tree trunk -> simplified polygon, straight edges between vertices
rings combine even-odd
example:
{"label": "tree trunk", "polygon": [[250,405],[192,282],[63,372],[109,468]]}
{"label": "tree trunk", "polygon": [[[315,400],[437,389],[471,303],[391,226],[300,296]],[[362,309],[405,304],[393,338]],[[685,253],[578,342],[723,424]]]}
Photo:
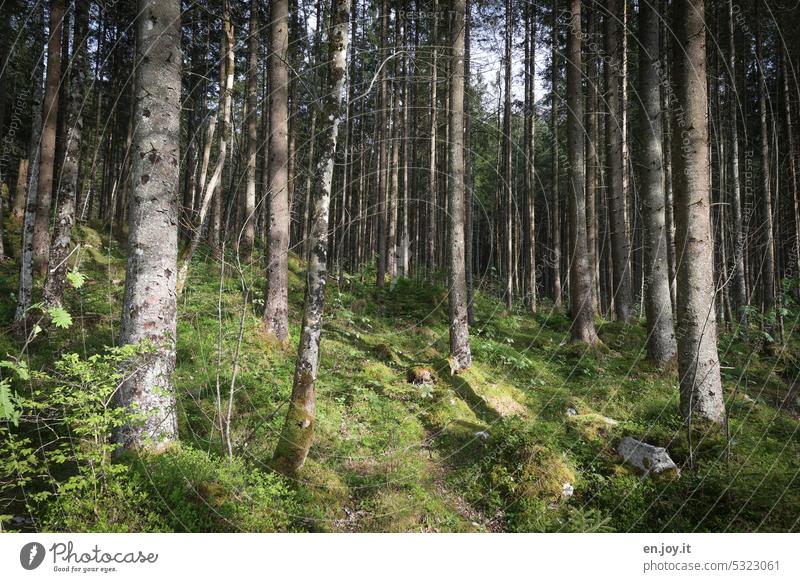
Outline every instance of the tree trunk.
{"label": "tree trunk", "polygon": [[674,127],[680,139],[674,139],[673,152],[677,269],[677,338],[680,387],[680,410],[687,423],[708,422],[722,425],[726,422],[718,356],[716,315],[714,307],[715,286],[713,276],[713,248],[711,239],[709,177],[705,17],[704,0],[677,0],[674,5],[673,28],[677,33],[673,56],[677,102]]}
{"label": "tree trunk", "polygon": [[570,188],[570,219],[569,223],[571,248],[570,275],[570,307],[572,319],[571,335],[573,341],[595,345],[599,340],[594,327],[592,297],[592,278],[588,262],[586,223],[586,211],[584,157],[583,100],[581,84],[582,69],[581,60],[581,0],[571,0],[570,24],[568,28],[567,71],[568,120],[567,129]]}
{"label": "tree trunk", "polygon": [[[220,201],[222,190],[221,186],[226,159],[231,120],[232,98],[234,79],[234,34],[230,14],[229,0],[223,0],[223,37],[221,43],[221,52],[226,56],[220,59],[220,85],[219,108],[217,116],[221,117],[219,151],[214,171],[208,183],[204,185],[204,192],[198,213],[198,217],[194,232],[190,243],[185,251],[181,260],[177,283],[178,294],[182,292],[186,282],[191,262],[202,237],[203,228],[212,202],[216,203]],[[207,135],[206,151],[204,155],[204,167],[207,167],[206,160],[206,152],[209,155],[215,122],[212,120]],[[220,218],[222,209],[215,210],[216,219]],[[209,230],[214,230],[212,225]]]}
{"label": "tree trunk", "polygon": [[44,119],[40,147],[37,204],[33,238],[33,271],[40,276],[46,274],[50,241],[49,233],[50,211],[51,207],[55,158],[56,137],[59,105],[59,92],[61,77],[62,26],[66,11],[64,0],[52,0],[50,8],[50,25],[48,47],[46,86],[44,98]]}
{"label": "tree trunk", "polygon": [[428,190],[428,203],[425,209],[427,216],[427,230],[425,234],[426,246],[426,266],[429,278],[435,268],[435,235],[437,227],[436,219],[437,213],[437,176],[436,159],[438,120],[437,85],[437,70],[438,48],[437,36],[438,24],[438,0],[433,0],[433,19],[432,23],[433,39],[431,40],[432,50],[431,77],[430,131],[430,152]]}
{"label": "tree trunk", "polygon": [[[599,303],[597,241],[597,218],[596,214],[597,182],[597,177],[599,166],[598,148],[599,144],[598,103],[598,86],[599,82],[598,67],[598,56],[595,50],[589,49],[587,56],[587,104],[586,125],[587,129],[586,140],[588,149],[587,153],[586,170],[587,244],[589,267],[591,272],[592,284],[593,309],[595,313],[599,313]],[[588,17],[589,27],[588,41],[591,47],[597,46],[597,33],[598,11],[597,6],[591,6]]]}
{"label": "tree trunk", "polygon": [[346,78],[346,58],[348,42],[348,28],[350,12],[350,0],[333,0],[333,26],[330,36],[329,76],[323,112],[320,116],[324,139],[316,169],[313,225],[311,230],[312,248],[307,270],[304,315],[296,363],[290,406],[272,462],[275,469],[286,475],[295,476],[304,464],[311,446],[316,422],[315,384],[318,370],[327,269],[328,223],[338,129],[345,111],[344,102],[344,89]]}
{"label": "tree trunk", "polygon": [[662,367],[676,356],[676,347],[669,284],[669,271],[667,251],[662,140],[662,118],[659,73],[659,14],[652,4],[643,3],[640,7],[639,18],[639,31],[641,42],[639,53],[640,64],[639,71],[640,92],[644,113],[640,135],[643,141],[641,166],[642,170],[642,209],[645,226],[645,301],[648,335],[648,355],[653,362]]}
{"label": "tree trunk", "polygon": [[17,178],[17,185],[15,189],[14,201],[11,210],[11,216],[14,221],[20,222],[24,215],[28,189],[27,186],[29,171],[29,160],[26,158],[21,158],[19,162]]}
{"label": "tree trunk", "polygon": [[[767,83],[765,69],[766,64],[762,54],[762,39],[758,8],[760,0],[756,0],[755,23],[755,54],[758,73],[759,117],[761,148],[761,169],[762,191],[760,196],[763,239],[763,258],[759,272],[762,288],[762,302],[765,314],[765,324],[774,314],[770,313],[774,307],[776,298],[775,279],[775,248],[771,188],[769,135],[767,109]],[[770,332],[774,326],[766,323],[765,329]]]}
{"label": "tree trunk", "polygon": [[248,263],[252,258],[255,235],[256,177],[256,159],[258,146],[257,123],[257,98],[259,43],[260,33],[258,29],[258,0],[251,0],[250,7],[249,36],[249,46],[247,80],[247,179],[244,212],[244,224],[241,242],[239,246],[240,259]]}
{"label": "tree trunk", "polygon": [[464,370],[471,365],[471,355],[469,341],[469,328],[467,312],[467,292],[465,274],[464,200],[465,196],[464,172],[464,76],[465,0],[454,0],[452,7],[451,35],[452,61],[449,90],[451,139],[449,145],[450,176],[448,194],[448,222],[449,236],[448,255],[449,261],[448,278],[451,369],[455,371]]}
{"label": "tree trunk", "polygon": [[117,438],[127,448],[161,449],[177,438],[177,424],[172,376],[175,366],[177,296],[176,292],[179,170],[180,166],[181,60],[180,4],[179,0],[140,0],[138,4],[135,132],[133,148],[133,194],[130,198],[128,256],[120,342],[124,344],[134,344],[147,340],[153,344],[155,352],[148,354],[143,365],[121,385],[118,395],[119,403],[147,416],[142,423],[121,428]]}
{"label": "tree trunk", "polygon": [[738,113],[739,103],[736,78],[737,65],[736,60],[734,10],[734,0],[729,0],[728,5],[729,49],[728,61],[730,118],[731,166],[731,201],[733,220],[733,289],[739,324],[742,331],[746,335],[748,324],[747,304],[748,306],[745,267],[745,239],[743,225],[739,162]]}
{"label": "tree trunk", "polygon": [[[794,233],[795,243],[794,247],[791,251],[795,256],[795,264],[786,268],[795,269],[795,278],[800,274],[800,195],[798,191],[798,184],[795,135],[791,101],[792,97],[789,89],[790,63],[786,53],[786,47],[781,45],[781,56],[783,85],[782,83],[786,134],[788,143],[788,176],[795,229]],[[800,293],[800,288],[796,288],[795,293]]]}
{"label": "tree trunk", "polygon": [[465,203],[465,276],[466,283],[468,323],[472,325],[474,321],[473,308],[473,271],[474,267],[473,248],[474,231],[472,162],[471,139],[472,113],[471,109],[470,80],[471,34],[471,0],[465,0],[465,48],[464,69],[465,92],[464,115],[464,150],[465,160],[464,167]]}
{"label": "tree trunk", "polygon": [[605,18],[606,46],[606,54],[610,56],[606,62],[605,70],[608,110],[606,118],[606,129],[608,148],[607,159],[610,175],[609,185],[610,189],[609,201],[613,274],[613,291],[616,316],[619,320],[627,323],[632,320],[632,297],[630,265],[630,247],[627,230],[627,193],[625,187],[625,161],[623,153],[625,139],[622,112],[625,105],[620,97],[620,84],[627,82],[620,73],[622,62],[625,58],[620,58],[620,20],[618,0],[609,0],[606,4],[607,14]]}
{"label": "tree trunk", "polygon": [[557,15],[559,7],[559,0],[553,0],[552,19],[552,60],[551,81],[553,89],[551,97],[552,149],[552,173],[551,182],[552,194],[550,232],[552,251],[552,286],[554,309],[560,309],[562,303],[561,276],[561,223],[560,210],[559,159],[558,114],[558,102],[557,93],[559,45],[558,38],[558,20]]}
{"label": "tree trunk", "polygon": [[379,145],[377,209],[377,263],[376,284],[379,289],[384,285],[387,266],[387,204],[389,169],[387,148],[390,134],[387,122],[390,106],[388,84],[388,75],[385,64],[387,53],[389,10],[388,0],[382,0],[380,11],[381,23],[381,40],[380,61],[385,65],[380,71],[380,109],[377,113],[379,127],[378,132]]}
{"label": "tree trunk", "polygon": [[[44,95],[44,59],[40,57],[33,73],[34,86],[32,102],[32,123],[29,147],[29,179],[26,196],[21,249],[20,254],[20,267],[19,288],[17,296],[17,305],[14,318],[14,331],[17,336],[28,336],[27,328],[28,312],[32,302],[33,272],[33,238],[37,206],[40,150],[40,137],[43,124],[43,115],[42,106]],[[36,46],[43,46],[45,35],[45,20],[43,2],[38,2],[35,9],[34,25],[36,32],[34,41]]]}
{"label": "tree trunk", "polygon": [[86,75],[86,45],[88,32],[89,10],[89,0],[76,0],[73,35],[73,54],[70,66],[70,77],[66,117],[65,154],[61,171],[58,212],[49,255],[50,266],[43,293],[45,303],[50,307],[60,306],[66,281],[67,265],[72,229],[76,219],[76,202],[79,166],[82,142],[84,86]]}
{"label": "tree trunk", "polygon": [[288,50],[288,0],[274,0],[271,4],[271,25],[269,81],[271,91],[269,100],[270,116],[269,159],[268,170],[270,183],[269,188],[269,240],[264,320],[265,331],[281,343],[286,342],[289,335],[288,312],[288,257],[289,235],[288,178],[288,99],[289,81]]}
{"label": "tree trunk", "polygon": [[503,119],[503,165],[502,176],[503,184],[501,206],[504,210],[502,214],[502,254],[505,261],[503,298],[507,309],[511,309],[513,300],[514,255],[513,250],[513,227],[515,223],[513,219],[513,187],[512,138],[512,112],[511,108],[512,98],[511,92],[512,82],[512,44],[514,13],[512,0],[505,0],[505,42],[504,65],[504,96]]}

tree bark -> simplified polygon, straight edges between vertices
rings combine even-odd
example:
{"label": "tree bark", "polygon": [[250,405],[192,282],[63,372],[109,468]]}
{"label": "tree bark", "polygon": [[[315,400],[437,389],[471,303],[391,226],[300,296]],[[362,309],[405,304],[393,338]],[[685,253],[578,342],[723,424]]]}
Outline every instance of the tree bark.
{"label": "tree bark", "polygon": [[501,251],[504,261],[504,289],[503,296],[507,310],[512,308],[513,298],[514,257],[513,248],[513,188],[512,127],[511,95],[512,79],[512,43],[514,14],[512,0],[505,0],[505,42],[504,65],[504,95],[503,118],[503,165],[502,178],[503,182],[501,206],[504,210],[502,214],[502,246]]}
{"label": "tree bark", "polygon": [[663,157],[662,144],[663,138],[659,72],[660,28],[658,12],[652,4],[642,3],[639,10],[639,32],[640,36],[639,63],[640,96],[645,110],[640,134],[643,140],[641,165],[642,171],[642,209],[645,226],[645,303],[648,333],[648,355],[653,362],[662,367],[676,356],[676,344],[671,307],[665,212]]}
{"label": "tree bark", "polygon": [[50,266],[43,293],[45,303],[49,306],[56,307],[61,305],[66,279],[68,257],[72,231],[76,218],[76,202],[80,156],[82,143],[84,86],[86,75],[86,43],[88,38],[89,0],[76,0],[73,35],[73,54],[70,66],[70,78],[66,116],[65,154],[61,171],[58,212],[49,255]]}
{"label": "tree bark", "polygon": [[[19,287],[13,327],[17,336],[27,336],[28,311],[32,303],[33,273],[33,237],[35,226],[38,190],[40,147],[40,137],[43,124],[43,114],[42,107],[44,95],[44,58],[39,58],[32,76],[34,84],[32,103],[32,123],[29,150],[29,180],[27,189],[23,224],[22,243],[20,254],[20,268]],[[36,6],[33,20],[35,29],[34,40],[36,46],[44,46],[45,31],[45,20],[43,3],[39,2]]]}
{"label": "tree bark", "polygon": [[288,0],[274,0],[271,5],[270,65],[269,69],[270,99],[269,103],[270,113],[269,159],[268,170],[270,182],[269,189],[269,240],[264,321],[265,331],[281,343],[286,342],[289,336],[288,313],[288,258],[289,236],[288,175],[288,92],[289,88],[288,45]]}
{"label": "tree bark", "polygon": [[626,79],[620,73],[624,56],[620,57],[620,13],[618,0],[609,0],[606,4],[605,30],[606,52],[609,56],[605,68],[608,110],[606,121],[606,130],[608,147],[607,158],[610,175],[609,185],[610,189],[609,201],[613,274],[613,288],[615,311],[618,319],[626,323],[632,320],[632,287],[630,267],[630,245],[627,230],[627,195],[625,184],[624,132],[623,115],[624,103],[620,96],[620,83],[625,83]]}
{"label": "tree bark", "polygon": [[448,220],[449,238],[448,255],[449,261],[448,278],[451,369],[455,371],[467,369],[471,364],[471,354],[469,342],[469,327],[467,311],[467,292],[465,274],[466,265],[465,261],[464,202],[465,196],[464,173],[464,86],[465,0],[454,0],[452,5],[451,36],[452,63],[449,89],[451,139],[449,145],[450,176],[448,194]]}
{"label": "tree bark", "polygon": [[256,161],[258,145],[257,124],[257,98],[259,42],[260,33],[258,29],[258,0],[251,0],[250,5],[249,36],[249,46],[247,80],[247,179],[244,212],[244,224],[239,251],[241,260],[248,263],[252,258],[255,235],[256,179]]}
{"label": "tree bark", "polygon": [[387,150],[390,133],[387,122],[390,106],[390,100],[385,62],[387,55],[389,8],[388,0],[382,0],[380,11],[381,19],[381,41],[380,60],[385,64],[380,73],[380,109],[377,113],[379,127],[378,131],[379,141],[378,181],[377,204],[377,263],[376,284],[379,289],[384,285],[388,261],[387,234],[387,204],[389,171],[388,166],[388,154]]}
{"label": "tree bark", "polygon": [[133,151],[133,194],[130,198],[128,256],[120,342],[125,345],[147,341],[153,344],[155,352],[148,355],[145,363],[121,385],[118,395],[119,403],[146,415],[142,423],[121,427],[117,439],[127,448],[161,449],[177,438],[177,424],[172,376],[175,366],[177,296],[176,292],[181,98],[181,63],[180,1],[176,0],[140,0],[137,27],[136,106]]}
{"label": "tree bark", "polygon": [[573,341],[593,345],[600,341],[594,328],[592,297],[592,279],[588,262],[586,223],[586,208],[584,163],[583,96],[581,84],[582,69],[581,60],[581,0],[571,0],[570,24],[568,28],[567,67],[567,87],[568,105],[567,130],[570,185],[570,237],[572,256],[570,264],[570,307],[572,319],[571,334]]}
{"label": "tree bark", "polygon": [[561,276],[561,232],[559,166],[558,108],[557,83],[559,74],[558,69],[559,44],[558,39],[558,22],[557,15],[559,7],[559,0],[553,0],[552,19],[552,66],[551,73],[552,93],[551,97],[552,151],[552,175],[551,180],[552,194],[550,232],[552,251],[552,286],[554,309],[560,309],[562,303]]}
{"label": "tree bark", "polygon": [[[588,150],[587,154],[586,169],[587,245],[589,266],[591,272],[592,284],[593,310],[599,313],[599,297],[598,278],[599,272],[597,250],[597,218],[596,214],[597,184],[597,176],[599,169],[599,162],[598,149],[599,145],[598,102],[598,86],[599,82],[598,67],[598,56],[595,50],[589,50],[587,56],[587,104],[586,125],[587,129],[586,140]],[[588,41],[591,43],[590,47],[597,46],[597,33],[598,11],[597,6],[591,6],[588,17],[589,23]]]}
{"label": "tree bark", "polygon": [[677,277],[677,338],[680,387],[680,410],[687,424],[711,422],[722,426],[726,422],[717,346],[717,326],[714,306],[715,286],[713,278],[713,247],[711,238],[709,176],[705,16],[703,0],[677,0],[674,5],[673,28],[677,34],[674,52],[676,97],[675,120],[676,138],[673,144]]}
{"label": "tree bark", "polygon": [[730,96],[729,103],[730,107],[731,177],[731,201],[733,220],[733,285],[734,299],[738,315],[738,322],[742,332],[746,334],[748,323],[747,307],[748,303],[745,268],[745,239],[743,225],[739,162],[738,113],[739,103],[736,79],[736,57],[734,11],[734,0],[729,0],[728,7],[729,49],[728,66]]}
{"label": "tree bark", "polygon": [[313,225],[311,230],[312,248],[307,270],[304,315],[296,363],[290,406],[272,462],[274,468],[285,475],[296,476],[304,464],[312,443],[316,422],[315,384],[318,370],[327,272],[328,224],[336,148],[339,126],[345,113],[344,100],[350,0],[333,0],[333,26],[330,36],[330,52],[328,78],[323,109],[320,118],[325,138],[316,167]]}
{"label": "tree bark", "polygon": [[438,41],[436,42],[438,26],[438,0],[433,0],[433,19],[432,23],[433,39],[431,40],[432,48],[431,81],[430,128],[430,143],[428,193],[428,203],[426,207],[427,223],[427,230],[425,234],[426,248],[425,262],[429,277],[436,268],[435,253],[435,235],[437,226],[436,219],[438,209],[437,197],[438,199],[436,157],[438,124],[437,79]]}
{"label": "tree bark", "polygon": [[[775,247],[771,188],[769,135],[766,94],[768,90],[765,69],[766,64],[763,58],[761,27],[758,8],[760,0],[756,0],[755,23],[755,55],[758,74],[759,118],[761,146],[761,169],[762,191],[759,198],[761,215],[763,222],[761,229],[763,233],[763,258],[759,272],[761,283],[762,302],[765,314],[765,324],[772,315],[770,311],[774,308],[776,299],[775,276]],[[764,328],[771,332],[772,325],[766,324]]]}
{"label": "tree bark", "polygon": [[50,241],[49,227],[52,196],[59,100],[59,92],[61,77],[62,26],[66,11],[65,0],[52,0],[50,7],[50,23],[45,94],[44,99],[44,117],[39,156],[37,204],[33,236],[33,270],[39,276],[46,274]]}

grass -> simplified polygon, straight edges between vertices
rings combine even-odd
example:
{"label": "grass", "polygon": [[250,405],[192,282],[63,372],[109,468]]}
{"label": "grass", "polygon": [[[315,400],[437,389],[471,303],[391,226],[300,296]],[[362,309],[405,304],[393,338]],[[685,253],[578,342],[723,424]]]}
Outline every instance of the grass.
{"label": "grass", "polygon": [[[772,356],[725,333],[720,341],[731,441],[718,434],[703,441],[693,469],[687,466],[690,454],[677,410],[676,372],[655,370],[645,359],[645,326],[596,321],[605,348],[589,350],[568,343],[569,319],[545,303],[534,316],[520,307],[508,311],[492,297],[478,292],[472,330],[473,368],[458,377],[449,374],[446,290],[418,281],[396,280],[379,291],[356,275],[329,282],[318,388],[318,431],[299,483],[284,483],[267,469],[290,392],[303,292],[303,264],[294,256],[290,262],[291,348],[271,344],[261,331],[260,316],[265,279],[257,260],[240,275],[228,263],[220,286],[221,261],[199,252],[180,300],[176,373],[182,446],[163,458],[140,462],[136,470],[160,514],[158,529],[204,531],[796,531],[800,496],[796,478],[800,470],[799,401],[791,388],[800,367],[800,351],[787,317],[787,350]],[[68,290],[66,302],[78,325],[67,331],[51,330],[30,347],[31,368],[46,367],[61,352],[93,353],[117,341],[125,265],[121,247],[88,227],[80,227],[80,269],[88,278],[82,290]],[[665,447],[684,471],[679,479],[644,479],[620,462],[613,447],[625,434]],[[217,385],[227,401],[241,317],[245,323],[234,395],[232,437],[238,460],[228,463],[215,419]],[[0,265],[0,316],[4,323],[0,351],[17,355],[19,347],[9,336],[19,266],[10,261]],[[432,372],[433,382],[409,383],[422,368]],[[245,306],[242,280],[250,291]]]}

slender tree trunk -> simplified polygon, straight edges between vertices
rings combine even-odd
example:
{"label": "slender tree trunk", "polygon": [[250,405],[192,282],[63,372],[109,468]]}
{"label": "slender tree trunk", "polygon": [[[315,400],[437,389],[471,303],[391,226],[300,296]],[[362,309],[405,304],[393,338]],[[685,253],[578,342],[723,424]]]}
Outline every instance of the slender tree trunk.
{"label": "slender tree trunk", "polygon": [[[790,70],[785,45],[781,45],[781,57],[782,69],[785,124],[788,144],[788,176],[794,220],[794,247],[792,251],[795,255],[795,264],[790,267],[796,269],[795,278],[800,274],[800,194],[798,188],[797,162],[796,158],[797,152],[794,131],[794,122],[792,112],[792,98],[789,88],[789,82]],[[800,293],[800,289],[796,289],[796,293]]]}
{"label": "slender tree trunk", "polygon": [[251,0],[250,5],[249,36],[249,46],[247,80],[247,178],[244,212],[244,224],[241,243],[239,247],[240,257],[244,262],[249,262],[252,258],[255,235],[256,175],[256,161],[258,145],[257,124],[257,99],[259,42],[260,32],[258,28],[258,0]]}
{"label": "slender tree trunk", "polygon": [[269,240],[264,322],[266,332],[282,343],[288,340],[289,333],[288,320],[288,257],[289,235],[288,178],[288,97],[289,83],[288,50],[288,0],[274,0],[271,4],[271,27],[269,81],[270,85],[270,127],[269,158]]}
{"label": "slender tree trunk", "polygon": [[733,259],[733,289],[739,324],[742,332],[746,334],[748,325],[747,305],[748,305],[745,268],[744,262],[746,249],[743,225],[739,162],[738,111],[740,103],[738,96],[736,77],[737,64],[736,58],[734,12],[734,0],[729,0],[728,7],[729,51],[728,60],[729,87],[731,163],[730,169],[731,173],[731,201],[733,220],[733,242],[734,246]]}
{"label": "slender tree trunk", "polygon": [[554,308],[560,309],[562,303],[561,276],[561,231],[559,169],[558,107],[557,84],[559,75],[558,62],[559,51],[558,32],[558,20],[557,15],[559,7],[559,0],[553,0],[552,23],[552,67],[551,74],[552,90],[551,117],[553,146],[552,147],[552,194],[550,232],[552,251],[552,284]]}
{"label": "slender tree trunk", "polygon": [[639,52],[639,79],[641,100],[645,109],[640,134],[643,141],[641,166],[642,170],[642,209],[645,226],[645,300],[648,334],[648,354],[651,360],[662,367],[676,356],[676,345],[670,296],[666,230],[662,140],[662,118],[659,74],[659,15],[653,4],[641,3],[639,14],[639,33],[641,41]]}
{"label": "slender tree trunk", "polygon": [[514,16],[512,0],[506,0],[505,5],[504,101],[503,114],[503,192],[501,205],[505,208],[503,213],[502,242],[502,252],[505,263],[504,278],[504,291],[503,295],[507,309],[512,308],[513,298],[514,258],[513,247],[513,181],[512,132],[511,92],[512,82],[512,41]]}
{"label": "slender tree trunk", "polygon": [[[190,265],[202,237],[203,229],[212,202],[216,203],[215,197],[220,201],[221,191],[221,184],[226,161],[231,122],[232,96],[234,80],[234,34],[230,14],[229,0],[223,0],[223,37],[221,43],[221,51],[226,56],[220,60],[220,91],[218,116],[221,116],[219,150],[214,172],[205,187],[198,214],[196,226],[190,243],[186,249],[181,260],[177,283],[178,294],[182,292],[186,282]],[[210,143],[213,136],[213,126],[209,125],[206,148],[210,148]],[[217,206],[215,221],[221,218],[221,209]],[[214,231],[214,224],[208,229]],[[204,166],[206,155],[204,151]],[[209,233],[213,238],[213,231]]]}
{"label": "slender tree trunk", "polygon": [[[588,259],[592,278],[593,311],[599,313],[599,296],[598,277],[599,273],[597,251],[597,218],[596,214],[597,182],[597,176],[599,169],[599,162],[598,149],[599,145],[598,104],[598,86],[599,82],[598,67],[598,56],[595,50],[589,50],[587,56],[587,110],[586,121],[587,133],[586,137],[587,147],[586,176],[587,238]],[[597,33],[598,11],[597,6],[591,6],[588,17],[589,23],[589,32],[588,39],[592,47],[597,46]]]}
{"label": "slender tree trunk", "polygon": [[[409,197],[412,191],[409,184],[411,177],[411,162],[409,156],[414,150],[409,147],[410,135],[410,120],[409,115],[412,107],[411,102],[411,71],[412,61],[410,55],[406,54],[403,60],[403,74],[404,78],[403,93],[402,137],[403,149],[403,206],[400,249],[400,268],[403,276],[409,278],[410,256],[409,213],[411,207]],[[410,21],[402,17],[404,32],[404,49],[408,52],[410,41]],[[403,7],[408,8],[410,0],[405,0]]]}
{"label": "slender tree trunk", "polygon": [[437,71],[438,49],[437,33],[438,29],[438,0],[433,0],[433,18],[432,25],[433,37],[431,41],[432,47],[431,82],[430,131],[430,152],[428,190],[427,194],[429,202],[426,208],[427,220],[427,230],[425,234],[426,246],[426,266],[429,277],[436,267],[435,254],[435,234],[437,230],[436,217],[438,213],[437,202],[438,195],[437,182],[436,154],[437,148],[438,114],[437,91]]}
{"label": "slender tree trunk", "polygon": [[[378,132],[379,138],[378,186],[377,225],[377,269],[376,282],[378,289],[384,285],[387,266],[388,253],[387,242],[387,203],[389,171],[387,150],[390,133],[388,126],[387,119],[390,113],[390,97],[389,93],[387,68],[385,65],[380,72],[380,109],[377,113],[379,128]],[[381,9],[381,48],[380,55],[381,62],[387,58],[387,48],[389,29],[389,7],[388,0],[382,0]]]}
{"label": "slender tree trunk", "polygon": [[572,257],[570,264],[570,308],[572,319],[571,333],[573,341],[595,344],[599,341],[594,327],[592,297],[592,279],[588,261],[586,223],[586,210],[584,160],[583,97],[581,83],[582,70],[581,59],[581,0],[571,0],[571,9],[568,39],[567,57],[568,135],[568,150],[570,185],[570,218],[569,222]]}
{"label": "slender tree trunk", "polygon": [[177,298],[176,291],[179,169],[180,165],[181,60],[180,4],[179,0],[140,0],[137,27],[136,105],[133,162],[133,184],[136,192],[130,198],[128,256],[122,317],[121,344],[135,344],[147,339],[155,348],[138,371],[123,382],[118,393],[119,403],[147,416],[141,424],[122,427],[117,438],[126,447],[159,450],[177,438],[177,424],[172,376],[175,366]]}
{"label": "slender tree trunk", "polygon": [[49,255],[50,266],[43,293],[45,303],[50,306],[60,306],[66,281],[67,265],[72,229],[76,219],[76,205],[79,165],[82,144],[84,87],[86,75],[86,45],[88,32],[89,10],[89,0],[76,0],[75,7],[72,61],[70,65],[70,78],[66,116],[65,155],[62,166],[59,193],[59,203],[52,243]]}
{"label": "slender tree trunk", "polygon": [[455,371],[464,370],[471,365],[471,354],[469,342],[469,326],[467,312],[467,292],[465,274],[464,200],[465,196],[464,173],[464,77],[465,0],[454,0],[452,5],[451,36],[452,64],[449,89],[451,139],[449,145],[449,172],[450,176],[448,194],[448,223],[449,235],[448,256],[449,260],[448,277],[451,369]]}
{"label": "slender tree trunk", "polygon": [[325,138],[316,167],[313,226],[311,231],[312,249],[307,271],[304,316],[296,363],[290,406],[272,462],[277,471],[290,476],[295,476],[304,464],[311,446],[316,423],[316,409],[315,386],[319,362],[325,290],[327,275],[328,222],[338,130],[345,111],[344,102],[344,90],[346,78],[346,60],[350,11],[350,0],[333,0],[333,26],[330,36],[330,50],[328,88],[322,113],[320,117]]}
{"label": "slender tree trunk", "polygon": [[398,253],[397,242],[399,178],[399,168],[400,134],[399,130],[400,118],[400,110],[399,99],[400,95],[399,82],[399,67],[400,59],[396,57],[402,49],[401,41],[402,35],[398,12],[396,9],[395,14],[395,56],[393,64],[392,98],[389,113],[389,117],[391,121],[391,127],[387,134],[390,139],[392,151],[389,173],[387,200],[387,251],[387,273],[394,278],[397,274]]}
{"label": "slender tree trunk", "polygon": [[61,77],[62,26],[66,11],[65,0],[52,0],[50,6],[50,28],[49,32],[46,86],[44,98],[44,120],[40,145],[38,189],[36,215],[33,236],[33,267],[36,274],[44,275],[47,269],[50,240],[49,227],[52,196],[59,101],[59,92]]}
{"label": "slender tree trunk", "polygon": [[16,222],[21,222],[24,215],[28,189],[27,187],[29,172],[29,161],[26,157],[19,160],[17,179],[17,184],[15,191],[14,200],[11,209],[11,217]]}
{"label": "slender tree trunk", "polygon": [[675,0],[673,27],[677,35],[674,52],[676,95],[675,122],[676,134],[682,138],[674,140],[673,152],[677,269],[677,338],[680,387],[680,410],[688,424],[709,422],[723,425],[726,421],[717,348],[717,326],[714,306],[715,290],[713,275],[713,247],[711,239],[709,180],[705,13],[703,0]]}
{"label": "slender tree trunk", "polygon": [[465,165],[464,169],[465,203],[465,275],[466,284],[468,324],[472,324],[474,320],[473,307],[473,271],[474,267],[473,244],[474,237],[473,190],[471,136],[472,119],[470,86],[471,38],[471,0],[465,0],[465,49],[464,68],[465,92],[464,115],[464,145]]}
{"label": "slender tree trunk", "polygon": [[610,189],[609,202],[614,285],[613,289],[615,309],[617,318],[626,323],[632,321],[632,296],[630,264],[630,246],[627,230],[627,193],[625,187],[625,176],[626,170],[623,152],[625,138],[622,111],[625,106],[620,97],[620,84],[626,81],[620,73],[622,62],[625,58],[620,58],[620,13],[618,0],[609,0],[606,4],[605,32],[606,52],[610,57],[606,62],[605,71],[608,109],[609,113],[606,117],[606,129],[608,149],[607,158],[610,175],[609,185]]}
{"label": "slender tree trunk", "polygon": [[[761,147],[761,168],[762,190],[759,200],[763,223],[761,229],[763,233],[763,258],[760,271],[762,300],[766,320],[770,317],[769,312],[774,308],[776,299],[775,278],[775,249],[771,185],[769,135],[766,94],[768,90],[765,69],[766,64],[763,58],[761,27],[759,19],[759,0],[756,0],[755,23],[755,51],[758,73],[759,115]],[[765,326],[769,331],[772,325]]]}
{"label": "slender tree trunk", "polygon": [[[27,189],[24,216],[20,264],[19,288],[17,296],[17,305],[14,318],[14,329],[16,336],[28,336],[27,324],[28,311],[32,303],[33,273],[33,238],[37,207],[40,149],[40,140],[43,124],[44,74],[44,55],[38,60],[32,76],[33,86],[31,135],[29,146],[29,181]],[[34,26],[35,30],[34,41],[36,46],[44,46],[45,31],[45,20],[43,2],[38,2],[35,8]]]}

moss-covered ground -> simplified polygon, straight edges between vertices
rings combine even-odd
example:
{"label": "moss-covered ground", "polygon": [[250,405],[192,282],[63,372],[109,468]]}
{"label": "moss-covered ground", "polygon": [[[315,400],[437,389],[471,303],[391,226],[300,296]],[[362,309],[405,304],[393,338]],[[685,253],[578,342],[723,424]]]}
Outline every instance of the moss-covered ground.
{"label": "moss-covered ground", "polygon": [[[779,349],[762,349],[754,332],[747,343],[724,332],[719,341],[730,422],[728,433],[693,440],[693,459],[678,411],[677,373],[653,368],[646,360],[644,322],[629,326],[597,320],[603,348],[590,350],[569,343],[569,319],[543,302],[534,316],[521,305],[509,312],[489,294],[477,293],[471,339],[474,363],[468,372],[452,377],[449,368],[446,290],[420,281],[397,279],[379,291],[359,274],[330,279],[317,392],[318,427],[310,456],[298,483],[289,483],[268,470],[290,390],[303,298],[303,266],[295,256],[290,260],[291,347],[270,343],[260,329],[265,281],[259,258],[240,272],[235,265],[199,252],[180,302],[176,381],[182,444],[156,458],[132,461],[152,518],[136,521],[121,515],[115,530],[161,529],[185,531],[784,531],[797,530],[800,517],[800,402],[795,382],[800,368],[800,346],[794,329],[796,314],[786,317],[785,342]],[[62,352],[96,353],[117,340],[124,282],[124,246],[86,227],[79,228],[81,250],[72,257],[88,280],[82,289],[67,291],[67,305],[76,323],[68,330],[49,330],[29,346],[31,368],[45,368]],[[683,471],[678,478],[644,478],[621,463],[613,448],[625,434],[666,448]],[[21,346],[10,337],[18,266],[13,260],[0,264],[1,353],[18,354]],[[236,462],[229,461],[217,426],[217,392],[227,407],[234,359],[239,359],[233,394],[232,439]]]}

